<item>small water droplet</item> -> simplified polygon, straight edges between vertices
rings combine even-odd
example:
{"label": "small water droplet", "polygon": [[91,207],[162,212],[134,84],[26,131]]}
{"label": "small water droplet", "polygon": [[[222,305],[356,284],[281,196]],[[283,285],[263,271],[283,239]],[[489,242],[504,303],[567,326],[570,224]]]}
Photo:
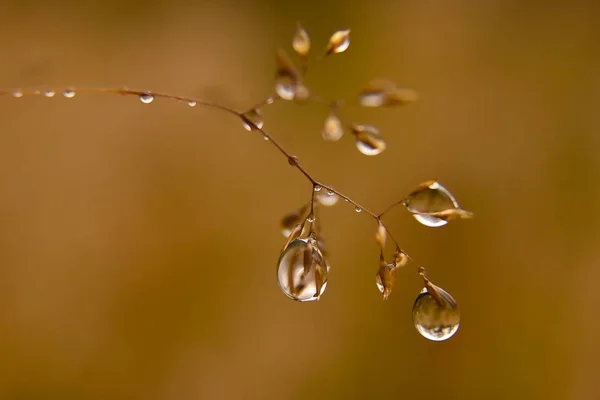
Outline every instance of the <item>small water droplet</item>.
{"label": "small water droplet", "polygon": [[321,186],[317,185],[315,186],[314,187],[314,191],[317,192],[321,191],[322,187],[321,189]]}
{"label": "small water droplet", "polygon": [[242,118],[242,122],[243,126],[246,130],[251,131],[256,128],[260,129],[264,126],[264,122],[262,114],[260,109],[252,109],[245,113]]}
{"label": "small water droplet", "polygon": [[318,247],[317,242],[314,238],[303,238],[294,240],[284,249],[279,258],[277,269],[277,278],[280,289],[290,298],[297,301],[304,302],[318,300],[325,290],[327,285],[327,276],[329,271],[329,267],[326,263]]}
{"label": "small water droplet", "polygon": [[314,223],[316,219],[315,218],[314,216],[310,216],[306,218],[307,222],[312,223]]}
{"label": "small water droplet", "polygon": [[50,98],[51,98],[55,96],[55,91],[50,89],[51,90],[48,90],[44,91],[44,96]]}
{"label": "small water droplet", "polygon": [[149,104],[153,102],[154,98],[155,97],[151,94],[147,93],[143,94],[140,94],[139,97],[140,101],[145,104]]}
{"label": "small water droplet", "polygon": [[275,100],[272,96],[270,96],[266,99],[265,103],[271,105],[269,104],[273,104]]}
{"label": "small water droplet", "polygon": [[268,136],[264,135],[263,138],[265,141],[269,141],[270,140]]}
{"label": "small water droplet", "polygon": [[450,338],[456,333],[459,327],[460,319],[460,314],[457,303],[452,296],[442,289],[428,282],[419,294],[413,306],[413,321],[416,328],[419,333],[426,338],[433,341],[442,341]]}
{"label": "small water droplet", "polygon": [[76,93],[73,89],[67,89],[63,91],[63,96],[66,98],[70,99],[74,97]]}
{"label": "small water droplet", "polygon": [[12,96],[15,98],[19,98],[23,97],[23,91],[21,89],[17,89],[12,92]]}
{"label": "small water droplet", "polygon": [[335,195],[335,192],[334,192],[330,190],[328,190],[327,193],[328,196],[332,196]]}
{"label": "small water droplet", "polygon": [[295,83],[288,77],[284,76],[277,79],[275,87],[275,91],[280,98],[286,100],[293,100],[295,96],[296,88]]}
{"label": "small water droplet", "polygon": [[195,107],[197,103],[196,102],[196,101],[191,100],[187,102],[188,106],[193,107]]}
{"label": "small water droplet", "polygon": [[362,212],[362,208],[361,208],[357,206],[356,208],[355,206],[355,212],[360,213]]}

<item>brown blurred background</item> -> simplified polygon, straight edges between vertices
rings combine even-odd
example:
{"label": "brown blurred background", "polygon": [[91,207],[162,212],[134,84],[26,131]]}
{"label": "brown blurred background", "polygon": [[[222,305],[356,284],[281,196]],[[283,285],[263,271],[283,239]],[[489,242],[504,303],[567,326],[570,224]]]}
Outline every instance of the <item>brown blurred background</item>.
{"label": "brown blurred background", "polygon": [[332,267],[327,291],[319,303],[301,304],[287,299],[276,286],[275,265],[284,239],[279,230],[279,217],[307,201],[311,187],[271,146],[226,114],[158,99],[148,106],[131,97],[78,94],[74,100],[0,97],[0,398],[5,399],[478,399],[598,399],[599,266],[600,136],[600,3],[593,1],[550,2],[496,1],[232,1],[160,2],[123,1],[89,2],[4,1],[0,5],[0,87],[124,86],[198,96],[238,108],[249,107],[272,91],[275,47],[289,47],[296,21],[302,21],[319,50],[336,29],[352,28],[352,44],[347,52],[311,66],[308,84],[325,97],[351,97],[370,78],[381,75],[420,92],[423,100],[402,110],[350,109],[345,115],[356,122],[377,124],[388,142],[388,149],[376,158],[359,154],[349,136],[336,144],[322,142],[320,132],[326,109],[280,102],[265,110],[266,127],[319,178],[378,211],[426,179],[440,179],[477,218],[438,229],[422,227],[399,208],[387,220],[406,251],[428,268],[430,278],[455,296],[463,312],[459,333],[447,342],[435,343],[420,337],[412,325],[411,306],[422,285],[413,270],[401,271],[393,296],[384,303],[374,285],[377,257],[373,221],[342,203],[321,213]]}

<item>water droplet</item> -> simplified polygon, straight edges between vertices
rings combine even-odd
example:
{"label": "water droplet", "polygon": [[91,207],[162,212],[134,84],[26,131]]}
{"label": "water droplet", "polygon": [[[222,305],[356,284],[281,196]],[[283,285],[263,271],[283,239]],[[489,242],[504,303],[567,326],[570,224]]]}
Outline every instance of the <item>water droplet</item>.
{"label": "water droplet", "polygon": [[317,185],[314,186],[314,191],[317,192],[321,191],[322,187],[321,189],[321,186]]}
{"label": "water droplet", "polygon": [[355,206],[355,212],[360,213],[362,212],[362,208],[361,208],[357,206],[356,208]]}
{"label": "water droplet", "polygon": [[250,131],[254,130],[256,126],[256,128],[260,129],[264,126],[264,122],[262,114],[259,109],[252,109],[245,113],[242,118],[243,127],[247,130]]}
{"label": "water droplet", "polygon": [[285,100],[293,100],[295,95],[295,84],[288,80],[284,78],[280,78],[276,83],[275,87],[275,91],[279,97]]}
{"label": "water droplet", "polygon": [[12,96],[15,98],[19,98],[23,97],[23,91],[21,89],[17,89],[12,92]]}
{"label": "water droplet", "polygon": [[332,206],[338,203],[339,198],[335,193],[331,191],[327,191],[327,193],[325,193],[321,191],[321,192],[317,194],[316,198],[318,202],[324,206]]}
{"label": "water droplet", "polygon": [[376,275],[376,285],[379,291],[383,295],[384,301],[388,298],[392,291],[395,283],[395,279],[396,269],[393,264],[387,264],[383,263],[380,267]]}
{"label": "water droplet", "polygon": [[273,104],[275,100],[272,96],[270,96],[266,99],[265,103],[271,105],[269,104]]}
{"label": "water droplet", "polygon": [[339,53],[343,52],[347,50],[350,44],[350,28],[345,30],[340,30],[334,33],[330,38],[328,44],[326,48],[326,55],[334,53]]}
{"label": "water droplet", "polygon": [[151,94],[147,93],[143,94],[140,94],[139,97],[140,101],[145,104],[149,104],[153,102],[154,98],[155,97]]}
{"label": "water droplet", "polygon": [[340,140],[344,134],[344,131],[342,123],[339,117],[333,113],[332,113],[326,118],[323,129],[321,133],[324,140],[328,141],[332,141],[334,142]]}
{"label": "water droplet", "polygon": [[308,221],[306,222],[313,223],[314,223],[316,219],[315,218],[314,216],[308,216],[306,220]]}
{"label": "water droplet", "polygon": [[381,136],[378,129],[376,127],[369,125],[353,125],[352,131],[355,136],[357,149],[363,154],[371,156],[378,155],[386,149],[386,143]]}
{"label": "water droplet", "polygon": [[193,107],[195,107],[197,103],[196,101],[192,100],[191,100],[187,102],[188,106]]}
{"label": "water droplet", "polygon": [[270,140],[268,136],[266,135],[264,135],[263,138],[265,141],[269,141]]}
{"label": "water droplet", "polygon": [[326,289],[329,267],[326,263],[318,246],[316,239],[312,238],[305,239],[297,239],[288,245],[280,255],[277,268],[277,278],[280,289],[290,298],[297,301],[304,302],[318,300]]}
{"label": "water droplet", "polygon": [[292,47],[299,55],[303,56],[307,56],[310,50],[311,45],[309,36],[306,30],[298,23],[297,28],[292,41]]}
{"label": "water droplet", "polygon": [[54,92],[56,91],[49,89],[51,90],[48,90],[44,91],[44,96],[50,98],[54,97],[56,93]]}
{"label": "water droplet", "polygon": [[444,187],[436,181],[428,181],[421,184],[406,197],[404,204],[408,211],[412,213],[415,219],[420,223],[429,227],[440,227],[448,224],[447,220],[426,214],[459,208],[458,203],[452,194]]}
{"label": "water droplet", "polygon": [[419,294],[413,306],[413,321],[416,328],[419,333],[426,338],[433,341],[442,341],[450,338],[456,333],[459,327],[460,319],[460,314],[457,303],[452,296],[442,289],[426,281],[426,285]]}
{"label": "water droplet", "polygon": [[276,80],[275,85],[275,91],[279,97],[285,100],[290,100],[294,99],[297,85],[299,79],[299,75],[294,65],[287,55],[282,49],[278,49],[276,60],[277,64]]}
{"label": "water droplet", "polygon": [[70,89],[67,89],[63,91],[63,96],[66,98],[70,99],[74,97],[76,93],[74,90]]}

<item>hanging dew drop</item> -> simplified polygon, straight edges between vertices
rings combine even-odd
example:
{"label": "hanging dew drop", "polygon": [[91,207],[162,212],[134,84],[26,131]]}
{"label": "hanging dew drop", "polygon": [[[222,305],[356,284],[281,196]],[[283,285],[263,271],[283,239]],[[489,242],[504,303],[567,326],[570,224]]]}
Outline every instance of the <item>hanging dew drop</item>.
{"label": "hanging dew drop", "polygon": [[196,102],[196,101],[191,100],[187,102],[188,106],[193,107],[195,107],[197,103]]}
{"label": "hanging dew drop", "polygon": [[320,192],[322,188],[320,187],[322,186],[317,185],[314,187],[314,191],[316,192]]}
{"label": "hanging dew drop", "polygon": [[416,330],[424,337],[433,341],[443,341],[448,339],[456,333],[459,327],[460,319],[460,314],[457,303],[452,296],[442,289],[432,284],[426,280],[426,286],[422,289],[413,306],[413,320]]}
{"label": "hanging dew drop", "polygon": [[361,208],[357,206],[356,208],[355,206],[355,211],[356,213],[360,213],[362,212],[362,208]]}
{"label": "hanging dew drop", "polygon": [[23,91],[19,89],[12,91],[12,97],[16,98],[20,98],[23,97]]}
{"label": "hanging dew drop", "polygon": [[146,93],[139,95],[139,97],[140,101],[145,104],[149,104],[153,102],[154,98],[154,96],[150,94]]}
{"label": "hanging dew drop", "polygon": [[305,239],[296,239],[289,244],[280,255],[277,268],[277,278],[280,289],[290,298],[297,301],[302,302],[314,301],[319,299],[326,289],[329,267],[326,263],[318,247],[317,240],[312,238]]}
{"label": "hanging dew drop", "polygon": [[50,98],[54,97],[56,93],[55,92],[54,90],[47,90],[45,91],[44,92],[44,96],[48,98]]}
{"label": "hanging dew drop", "polygon": [[68,89],[63,92],[63,96],[68,99],[70,99],[74,97],[75,95],[75,91],[71,89]]}

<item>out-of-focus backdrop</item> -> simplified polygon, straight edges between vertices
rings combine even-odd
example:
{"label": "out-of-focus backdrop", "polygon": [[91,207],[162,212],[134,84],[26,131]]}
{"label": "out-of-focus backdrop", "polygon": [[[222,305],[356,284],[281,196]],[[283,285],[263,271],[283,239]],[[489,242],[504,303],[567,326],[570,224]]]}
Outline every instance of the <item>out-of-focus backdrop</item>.
{"label": "out-of-focus backdrop", "polygon": [[389,214],[388,223],[406,251],[428,269],[430,279],[453,294],[462,309],[461,328],[452,339],[437,344],[421,337],[412,325],[411,306],[423,284],[413,269],[400,271],[395,291],[385,303],[373,284],[378,262],[373,221],[342,202],[321,215],[332,267],[328,289],[319,303],[299,304],[282,295],[275,280],[275,265],[284,240],[278,225],[282,215],[306,202],[311,187],[265,140],[242,129],[238,120],[220,112],[158,99],[146,106],[133,97],[79,94],[74,98],[0,97],[0,399],[435,399],[598,399],[598,340],[600,203],[600,7],[598,2],[444,1],[255,1],[138,2],[128,0],[100,2],[4,1],[0,6],[0,87],[124,86],[198,96],[241,109],[265,98],[272,90],[277,46],[289,48],[296,21],[302,21],[320,51],[333,31],[351,27],[352,43],[347,52],[320,62],[313,57],[307,83],[324,97],[352,97],[371,77],[386,77],[420,91],[421,101],[402,109],[349,109],[344,115],[353,121],[378,125],[389,145],[378,158],[360,155],[349,136],[335,144],[322,142],[320,131],[327,112],[322,106],[279,103],[265,109],[266,128],[316,176],[377,211],[400,198],[422,181],[438,178],[476,218],[437,229],[421,226],[400,208]]}

